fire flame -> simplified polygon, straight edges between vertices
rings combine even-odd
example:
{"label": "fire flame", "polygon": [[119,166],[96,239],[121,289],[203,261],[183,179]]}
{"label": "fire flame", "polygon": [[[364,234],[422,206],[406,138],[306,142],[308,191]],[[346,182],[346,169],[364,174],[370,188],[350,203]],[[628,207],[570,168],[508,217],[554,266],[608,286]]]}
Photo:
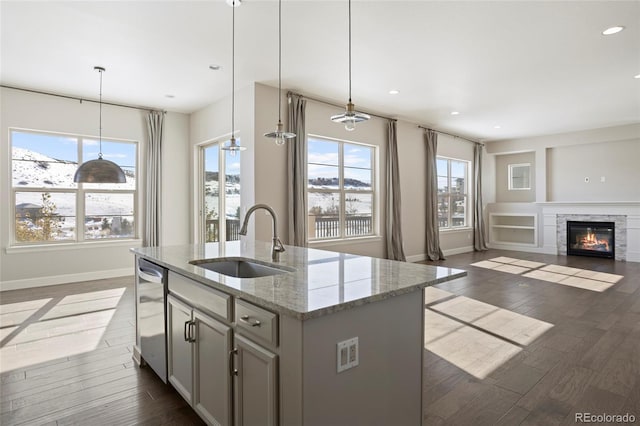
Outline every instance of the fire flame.
{"label": "fire flame", "polygon": [[604,246],[607,251],[609,251],[609,242],[604,239],[597,239],[596,234],[589,230],[586,235],[584,235],[580,238],[579,243],[586,249],[590,249],[598,245]]}

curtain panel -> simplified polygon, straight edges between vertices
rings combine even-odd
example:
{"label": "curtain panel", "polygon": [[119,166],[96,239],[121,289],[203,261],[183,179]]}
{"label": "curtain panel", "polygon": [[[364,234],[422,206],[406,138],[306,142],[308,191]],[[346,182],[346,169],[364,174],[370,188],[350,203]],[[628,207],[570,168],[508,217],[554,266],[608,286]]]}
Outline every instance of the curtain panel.
{"label": "curtain panel", "polygon": [[296,137],[289,140],[287,144],[288,202],[289,227],[288,232],[288,244],[303,247],[307,245],[307,213],[306,209],[307,199],[306,193],[307,177],[307,149],[305,123],[306,100],[299,95],[288,94],[288,131],[295,133]]}
{"label": "curtain panel", "polygon": [[439,234],[438,211],[438,202],[437,163],[436,159],[437,153],[437,145],[438,133],[432,130],[425,130],[424,136],[426,148],[426,233],[426,257],[430,260],[445,260],[444,256],[440,247]]}
{"label": "curtain panel", "polygon": [[397,143],[397,124],[396,120],[389,120],[388,127],[388,136],[386,170],[386,193],[387,197],[386,210],[386,257],[391,260],[406,261],[403,246],[403,239],[401,225],[401,190],[399,174],[399,167]]}
{"label": "curtain panel", "polygon": [[164,112],[158,111],[150,111],[147,117],[148,144],[147,146],[146,169],[145,220],[145,226],[143,238],[143,242],[145,246],[156,246],[160,245],[161,214],[161,196],[162,192],[161,181],[163,128],[164,120]]}
{"label": "curtain panel", "polygon": [[474,230],[474,251],[482,251],[487,250],[485,226],[483,211],[482,192],[482,157],[483,145],[476,143],[474,147],[474,189],[473,193],[474,197],[474,210],[473,208],[474,222],[473,226]]}

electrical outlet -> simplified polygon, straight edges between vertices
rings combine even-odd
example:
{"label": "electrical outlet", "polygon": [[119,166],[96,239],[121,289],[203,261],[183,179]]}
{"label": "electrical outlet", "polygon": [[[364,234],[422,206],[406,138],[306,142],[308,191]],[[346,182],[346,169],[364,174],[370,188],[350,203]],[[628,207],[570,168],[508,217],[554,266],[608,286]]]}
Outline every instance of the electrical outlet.
{"label": "electrical outlet", "polygon": [[355,367],[359,364],[359,353],[358,336],[350,339],[343,341],[337,343],[337,372],[339,373],[348,369]]}

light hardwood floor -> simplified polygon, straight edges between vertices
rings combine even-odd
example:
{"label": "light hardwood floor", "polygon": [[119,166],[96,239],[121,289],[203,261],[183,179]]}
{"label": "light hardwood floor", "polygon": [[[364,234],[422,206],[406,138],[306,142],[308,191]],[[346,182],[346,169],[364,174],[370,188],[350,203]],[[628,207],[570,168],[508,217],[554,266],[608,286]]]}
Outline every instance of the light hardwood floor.
{"label": "light hardwood floor", "polygon": [[[425,425],[535,424],[540,425],[573,424],[575,412],[618,414],[630,413],[640,420],[640,264],[590,258],[552,256],[494,250],[448,257],[446,261],[426,263],[467,269],[468,277],[435,286],[426,293],[425,308],[426,318],[424,388]],[[134,341],[134,316],[133,281],[130,277],[0,293],[0,374],[1,384],[0,425],[34,424],[123,425],[197,425],[203,423],[171,387],[162,383],[149,368],[137,369],[131,359],[131,347]],[[523,275],[468,265],[502,256],[547,265],[557,265],[625,276],[603,292],[527,277]],[[540,265],[520,261],[518,266],[540,271]]]}

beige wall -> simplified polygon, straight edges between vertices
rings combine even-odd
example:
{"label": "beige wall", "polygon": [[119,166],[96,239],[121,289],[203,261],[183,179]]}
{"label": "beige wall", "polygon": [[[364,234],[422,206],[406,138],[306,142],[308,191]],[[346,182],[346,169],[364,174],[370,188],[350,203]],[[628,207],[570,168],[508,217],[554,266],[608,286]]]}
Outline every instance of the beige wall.
{"label": "beige wall", "polygon": [[590,144],[586,146],[582,145],[548,148],[547,153],[547,190],[549,201],[640,201],[640,134],[637,139]]}
{"label": "beige wall", "polygon": [[[496,202],[535,202],[535,152],[527,152],[525,153],[498,155],[495,158],[495,176]],[[527,163],[531,165],[531,172],[530,179],[531,189],[527,190],[509,190],[508,185],[508,169],[510,164],[525,164]]]}
{"label": "beige wall", "polygon": [[[535,156],[535,181],[535,202],[559,201],[640,201],[640,187],[636,184],[640,179],[640,170],[637,166],[640,156],[640,124],[636,124],[562,134],[486,143],[486,151],[495,157],[496,165],[495,179],[500,180],[498,160],[501,155],[533,151]],[[496,202],[507,201],[496,193]],[[605,182],[601,182],[601,177],[605,177]],[[490,177],[485,174],[485,181]],[[590,182],[585,182],[587,176]]]}
{"label": "beige wall", "polygon": [[[0,131],[1,135],[0,162],[3,166],[0,175],[0,186],[2,197],[0,220],[0,281],[2,289],[21,288],[133,274],[133,258],[128,249],[141,243],[132,241],[120,242],[73,244],[51,247],[10,249],[11,211],[10,152],[8,134],[11,127],[44,131],[97,136],[99,108],[96,103],[78,101],[2,88],[0,92]],[[188,208],[180,194],[174,192],[175,188],[186,184],[187,164],[180,159],[186,156],[187,139],[186,126],[187,116],[180,114],[168,114],[165,119],[166,144],[164,152],[177,162],[167,163],[168,158],[163,156],[164,169],[163,182],[168,183],[163,202],[164,218],[162,239],[168,242],[182,242],[183,219],[187,217]],[[103,137],[135,140],[139,142],[139,176],[145,176],[143,159],[146,151],[146,111],[103,105]],[[138,212],[143,212],[144,179],[139,182]],[[144,226],[144,214],[139,214],[138,228],[141,237]]]}

